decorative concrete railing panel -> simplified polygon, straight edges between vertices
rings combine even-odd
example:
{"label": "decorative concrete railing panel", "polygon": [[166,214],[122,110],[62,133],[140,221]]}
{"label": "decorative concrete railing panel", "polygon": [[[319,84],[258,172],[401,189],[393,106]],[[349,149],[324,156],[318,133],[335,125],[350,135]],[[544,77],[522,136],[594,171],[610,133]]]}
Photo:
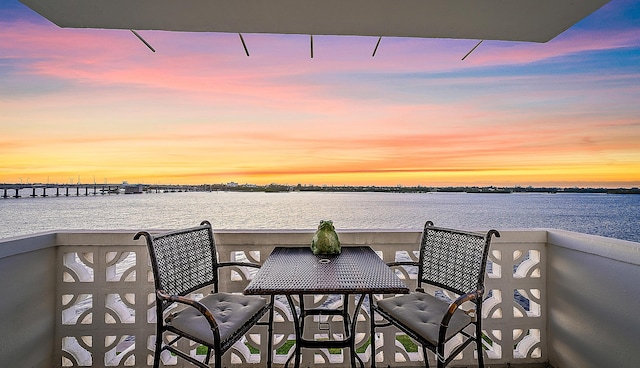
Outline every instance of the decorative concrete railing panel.
{"label": "decorative concrete railing panel", "polygon": [[[544,366],[594,368],[603,366],[640,367],[640,356],[637,352],[637,307],[640,303],[640,243],[551,229],[501,230],[502,237],[493,241],[486,287],[488,291],[483,312],[487,366]],[[147,252],[143,242],[133,242],[133,231],[58,231],[0,240],[0,292],[4,296],[0,308],[0,367],[123,366],[145,367],[150,363],[155,330],[152,281]],[[314,231],[220,231],[216,234],[221,260],[246,257],[261,263],[275,246],[308,246]],[[421,234],[409,231],[350,231],[339,233],[344,245],[370,245],[387,261],[411,257]],[[395,340],[397,331],[389,327],[380,331],[375,354],[380,366],[422,366],[422,356],[408,345]],[[261,367],[266,363],[266,328],[256,326],[245,338],[258,351],[241,344],[223,359],[227,367]],[[286,347],[293,331],[288,308],[278,299],[277,306],[275,368],[279,367],[286,358]],[[344,366],[343,351],[304,351],[305,366]],[[370,357],[368,314],[365,308],[359,315],[358,338],[359,354],[367,363]],[[225,274],[224,291],[241,292],[252,275],[246,270],[236,269]],[[474,366],[475,350],[470,346],[453,365]],[[318,296],[305,303],[342,302],[333,298]],[[412,288],[415,282],[409,269],[399,273]],[[185,363],[166,356],[167,366],[186,367]],[[338,331],[339,321],[328,321],[332,332]]]}
{"label": "decorative concrete railing panel", "polygon": [[[153,339],[155,318],[153,311],[153,280],[147,251],[143,244],[135,245],[131,244],[132,235],[108,235],[96,242],[95,234],[63,234],[59,240],[57,255],[57,308],[56,345],[61,347],[54,360],[63,366],[90,366],[95,367],[118,366],[144,366],[148,364],[149,348]],[[104,240],[116,237],[110,242]]]}
{"label": "decorative concrete railing panel", "polygon": [[[133,242],[133,234],[120,232],[106,233],[59,233],[57,239],[55,347],[54,362],[56,366],[79,366],[108,367],[145,366],[151,363],[155,329],[155,317],[152,276],[146,248],[143,242]],[[528,363],[546,362],[545,232],[503,232],[502,237],[492,243],[489,272],[486,284],[488,292],[483,311],[487,364]],[[313,231],[222,231],[215,234],[220,261],[246,259],[258,263],[263,262],[275,246],[308,246]],[[387,262],[415,257],[420,234],[416,232],[377,231],[354,231],[339,233],[343,245],[369,245]],[[376,341],[375,355],[378,366],[420,366],[424,365],[421,350],[397,340],[399,332],[392,327],[380,329]],[[266,328],[257,326],[223,358],[225,366],[260,366],[266,363]],[[292,317],[285,298],[276,298],[276,308],[274,364],[282,365],[293,351],[288,340],[293,340]],[[342,367],[348,362],[348,350],[303,350],[303,364]],[[358,354],[366,364],[370,360],[368,300],[358,315],[357,344]],[[342,321],[336,317],[321,316],[311,323],[307,323],[308,333],[320,339],[342,333]],[[240,293],[252,277],[250,269],[232,268],[221,275],[221,290]],[[329,304],[339,305],[343,302],[339,296],[305,296],[306,306]],[[469,346],[453,365],[474,365],[475,349]],[[415,287],[415,270],[404,268],[396,272],[411,288]],[[165,365],[179,367],[189,365],[167,353],[163,358]],[[182,346],[191,350],[193,355],[203,354],[196,346]],[[352,296],[349,304],[352,309],[356,302]]]}

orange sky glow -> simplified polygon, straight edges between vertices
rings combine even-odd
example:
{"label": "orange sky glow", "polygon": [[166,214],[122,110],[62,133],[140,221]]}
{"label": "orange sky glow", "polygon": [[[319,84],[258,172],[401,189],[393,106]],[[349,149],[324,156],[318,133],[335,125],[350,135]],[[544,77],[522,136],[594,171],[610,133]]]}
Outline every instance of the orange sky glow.
{"label": "orange sky glow", "polygon": [[615,0],[547,44],[486,41],[465,60],[460,60],[478,41],[383,38],[375,58],[371,54],[377,38],[314,36],[314,58],[310,58],[308,36],[244,35],[251,57],[245,56],[238,35],[161,32],[139,32],[158,51],[153,53],[128,31],[60,29],[13,0],[0,17],[0,182],[96,183],[209,184],[228,182],[270,184],[446,186],[450,185],[639,187],[640,183],[640,28],[635,22],[640,8],[635,2]]}

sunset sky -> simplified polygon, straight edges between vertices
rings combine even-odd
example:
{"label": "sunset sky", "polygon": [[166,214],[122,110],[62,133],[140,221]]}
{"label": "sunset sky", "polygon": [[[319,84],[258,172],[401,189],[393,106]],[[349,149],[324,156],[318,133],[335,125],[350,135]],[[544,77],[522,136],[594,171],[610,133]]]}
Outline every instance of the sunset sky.
{"label": "sunset sky", "polygon": [[153,53],[129,31],[61,29],[16,0],[0,1],[0,182],[101,183],[197,184],[230,182],[332,185],[483,185],[640,187],[640,0],[614,0],[549,42],[543,44],[515,42],[484,41],[465,61],[460,60],[478,41],[406,38],[383,38],[374,58],[375,37],[314,36],[314,58],[309,57],[309,36],[243,34],[250,53],[247,57],[237,34],[139,31],[157,52]]}

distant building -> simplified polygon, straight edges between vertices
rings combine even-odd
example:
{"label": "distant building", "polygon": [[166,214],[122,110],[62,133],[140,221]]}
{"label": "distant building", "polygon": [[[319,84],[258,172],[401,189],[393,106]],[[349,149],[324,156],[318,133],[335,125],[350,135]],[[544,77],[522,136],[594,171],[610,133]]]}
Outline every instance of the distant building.
{"label": "distant building", "polygon": [[143,193],[143,185],[141,184],[123,184],[125,194],[139,194]]}

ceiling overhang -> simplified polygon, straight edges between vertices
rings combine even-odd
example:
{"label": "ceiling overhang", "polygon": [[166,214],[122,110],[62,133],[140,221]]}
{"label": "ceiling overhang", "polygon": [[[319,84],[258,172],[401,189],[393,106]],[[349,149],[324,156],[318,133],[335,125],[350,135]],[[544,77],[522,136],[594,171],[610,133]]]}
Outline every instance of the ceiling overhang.
{"label": "ceiling overhang", "polygon": [[542,42],[549,41],[604,5],[610,0],[19,0],[59,27],[68,28],[123,29],[198,32],[381,36],[388,37],[406,37],[472,39]]}

